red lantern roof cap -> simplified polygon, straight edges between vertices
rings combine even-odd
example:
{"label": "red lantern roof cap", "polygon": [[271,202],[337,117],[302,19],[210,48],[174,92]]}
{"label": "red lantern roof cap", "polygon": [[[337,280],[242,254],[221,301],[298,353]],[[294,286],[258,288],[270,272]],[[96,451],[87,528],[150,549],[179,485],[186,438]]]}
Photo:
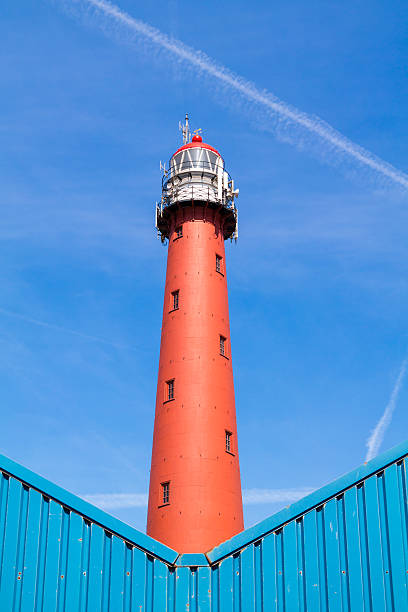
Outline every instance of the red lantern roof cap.
{"label": "red lantern roof cap", "polygon": [[192,140],[193,141],[189,143],[184,145],[177,150],[173,155],[173,156],[180,152],[181,151],[192,148],[202,148],[210,150],[217,154],[218,156],[222,157],[218,151],[210,145],[202,142],[202,137],[198,135],[194,135]]}

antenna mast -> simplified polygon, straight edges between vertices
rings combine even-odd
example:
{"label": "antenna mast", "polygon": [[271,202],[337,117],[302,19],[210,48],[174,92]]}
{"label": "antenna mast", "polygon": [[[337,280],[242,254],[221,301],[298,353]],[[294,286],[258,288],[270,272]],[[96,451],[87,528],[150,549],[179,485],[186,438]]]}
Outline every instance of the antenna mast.
{"label": "antenna mast", "polygon": [[189,122],[189,118],[187,113],[186,112],[185,119],[185,125],[180,122],[179,123],[179,129],[182,133],[183,141],[183,145],[188,144],[190,140],[191,135],[190,133]]}

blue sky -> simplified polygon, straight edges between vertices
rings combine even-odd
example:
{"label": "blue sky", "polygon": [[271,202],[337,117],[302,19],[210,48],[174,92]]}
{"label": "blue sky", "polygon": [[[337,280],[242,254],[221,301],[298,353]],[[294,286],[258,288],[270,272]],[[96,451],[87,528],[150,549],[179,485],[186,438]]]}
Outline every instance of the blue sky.
{"label": "blue sky", "polygon": [[[313,136],[280,122],[212,78],[177,61],[173,55],[100,18],[79,2],[3,0],[1,11],[0,182],[1,227],[0,398],[2,413],[0,451],[70,490],[81,495],[142,494],[147,491],[156,386],[166,252],[154,234],[154,203],[160,196],[159,160],[166,160],[179,145],[178,121],[189,111],[193,126],[202,128],[204,139],[221,151],[239,188],[240,237],[237,244],[227,244],[231,330],[243,489],[277,490],[275,502],[245,504],[246,526],[274,513],[284,502],[280,490],[303,490],[320,486],[364,461],[367,439],[386,407],[408,349],[407,190],[335,151]],[[201,51],[242,77],[304,112],[319,117],[357,144],[405,173],[408,152],[405,3],[370,0],[334,2],[207,2],[198,6],[181,0],[119,1],[120,9]],[[403,382],[382,451],[408,438],[408,393]],[[144,531],[146,509],[142,506],[112,508],[116,515]]]}

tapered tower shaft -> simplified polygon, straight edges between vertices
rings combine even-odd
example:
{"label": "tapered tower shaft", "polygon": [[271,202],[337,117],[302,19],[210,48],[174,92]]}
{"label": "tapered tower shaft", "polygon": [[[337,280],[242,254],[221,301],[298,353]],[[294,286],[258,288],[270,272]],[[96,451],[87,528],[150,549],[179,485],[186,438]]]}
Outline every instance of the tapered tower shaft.
{"label": "tapered tower shaft", "polygon": [[242,504],[231,352],[224,240],[231,224],[231,209],[209,199],[198,201],[193,199],[176,202],[169,200],[165,218],[168,253],[154,431],[149,498],[147,533],[180,552],[205,552],[243,529]]}

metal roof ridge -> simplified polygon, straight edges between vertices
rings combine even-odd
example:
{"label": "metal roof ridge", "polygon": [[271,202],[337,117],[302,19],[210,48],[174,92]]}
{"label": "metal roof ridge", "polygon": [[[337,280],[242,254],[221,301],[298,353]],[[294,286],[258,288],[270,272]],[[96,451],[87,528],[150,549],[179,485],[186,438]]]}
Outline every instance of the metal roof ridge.
{"label": "metal roof ridge", "polygon": [[251,527],[248,528],[205,553],[211,566],[225,557],[243,548],[273,531],[281,527],[293,519],[322,504],[375,473],[379,472],[391,464],[408,455],[408,440],[393,447],[387,451],[331,482]]}
{"label": "metal roof ridge", "polygon": [[175,562],[175,567],[201,567],[210,565],[208,559],[204,553],[184,553],[179,555]]}
{"label": "metal roof ridge", "polygon": [[122,538],[128,543],[173,566],[179,556],[177,552],[158,541],[139,531],[74,494],[70,492],[5,456],[0,453],[0,470],[11,477],[21,481],[25,484],[73,511],[98,524],[107,531]]}
{"label": "metal roof ridge", "polygon": [[408,440],[372,459],[278,512],[222,543],[205,553],[188,553],[180,554],[158,541],[132,527],[70,492],[5,456],[0,453],[0,470],[25,484],[73,511],[98,524],[104,529],[122,538],[129,543],[172,566],[188,567],[213,565],[225,557],[245,547],[269,533],[281,527],[290,521],[335,497],[356,484],[408,455]]}

